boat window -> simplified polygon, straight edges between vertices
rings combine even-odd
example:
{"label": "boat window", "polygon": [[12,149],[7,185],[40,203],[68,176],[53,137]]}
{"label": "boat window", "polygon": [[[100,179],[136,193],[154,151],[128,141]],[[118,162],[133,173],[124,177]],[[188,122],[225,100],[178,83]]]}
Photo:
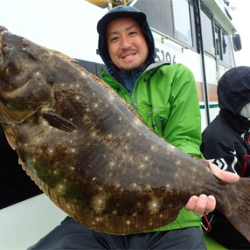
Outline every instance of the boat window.
{"label": "boat window", "polygon": [[216,27],[215,30],[215,50],[217,58],[217,59],[222,60],[222,56],[221,45],[221,40],[220,29]]}
{"label": "boat window", "polygon": [[226,33],[222,32],[222,47],[223,59],[222,59],[224,64],[226,65],[224,66],[230,67],[234,66],[232,51],[230,40],[230,35],[229,37]]}
{"label": "boat window", "polygon": [[193,46],[192,36],[191,23],[190,15],[189,0],[180,0],[176,1],[172,1],[173,6],[174,26],[174,37],[178,40],[190,46]]}
{"label": "boat window", "polygon": [[168,1],[164,0],[138,0],[134,5],[134,7],[138,8],[138,9],[146,14],[149,22],[150,26],[151,27],[162,33],[171,37],[173,37],[173,25],[172,18],[171,1],[169,0]]}
{"label": "boat window", "polygon": [[212,21],[210,15],[206,12],[204,8],[201,8],[201,24],[202,28],[203,44],[205,52],[207,52],[214,55],[215,53],[214,45],[213,40],[213,30]]}

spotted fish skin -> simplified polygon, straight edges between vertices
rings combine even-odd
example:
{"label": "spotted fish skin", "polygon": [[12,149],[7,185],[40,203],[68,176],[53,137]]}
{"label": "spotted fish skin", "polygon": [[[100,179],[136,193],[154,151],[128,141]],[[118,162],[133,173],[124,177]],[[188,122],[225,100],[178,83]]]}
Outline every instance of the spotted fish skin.
{"label": "spotted fish skin", "polygon": [[[23,38],[12,34],[0,25],[0,119],[9,143],[19,156],[19,161],[25,171],[56,205],[78,221],[92,229],[103,232],[120,235],[145,232],[168,224],[174,220],[181,209],[192,195],[211,194],[217,198],[217,208],[222,211],[248,240],[250,205],[248,194],[250,190],[249,180],[243,179],[233,184],[224,183],[213,176],[203,162],[196,160],[168,143],[147,126],[136,110],[122,99],[106,84],[73,62],[71,58],[58,52],[47,49]],[[241,216],[235,216],[234,211],[242,211]],[[240,198],[238,193],[241,188],[245,190]]]}

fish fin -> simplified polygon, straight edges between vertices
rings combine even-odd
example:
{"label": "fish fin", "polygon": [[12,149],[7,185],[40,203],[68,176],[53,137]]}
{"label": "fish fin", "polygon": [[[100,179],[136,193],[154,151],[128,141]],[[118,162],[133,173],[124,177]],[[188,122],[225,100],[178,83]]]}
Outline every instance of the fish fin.
{"label": "fish fin", "polygon": [[72,64],[77,68],[82,71],[87,75],[94,81],[108,92],[110,93],[120,101],[127,106],[130,105],[128,106],[134,107],[131,105],[117,94],[109,85],[102,80],[100,79],[95,75],[89,72],[84,68],[80,65],[76,63],[72,62],[70,63]]}
{"label": "fish fin", "polygon": [[[229,189],[228,192],[228,196],[224,195],[229,198],[226,201],[223,196],[219,199],[217,199],[217,207],[227,218],[236,229],[245,237],[248,242],[250,242],[250,233],[249,235],[250,229],[250,194],[249,196],[250,190],[250,178],[242,178],[238,181],[239,182],[227,184],[231,186],[234,186],[233,189]],[[222,205],[223,202],[223,207]]]}
{"label": "fish fin", "polygon": [[66,132],[70,132],[76,129],[77,128],[73,123],[62,117],[61,116],[49,111],[45,111],[47,112],[40,112],[39,115],[41,115],[49,124],[50,125],[54,127],[64,131]]}
{"label": "fish fin", "polygon": [[195,157],[193,157],[194,159],[203,164],[209,169],[210,169],[210,165],[208,160]]}
{"label": "fish fin", "polygon": [[52,53],[59,57],[68,62],[78,62],[78,61],[72,58],[67,55],[64,54],[60,52],[55,50],[47,49],[48,50]]}
{"label": "fish fin", "polygon": [[8,127],[13,125],[11,124],[2,124],[3,129],[4,131],[5,137],[8,143],[13,150],[16,150],[16,142],[14,138],[6,131],[8,131]]}

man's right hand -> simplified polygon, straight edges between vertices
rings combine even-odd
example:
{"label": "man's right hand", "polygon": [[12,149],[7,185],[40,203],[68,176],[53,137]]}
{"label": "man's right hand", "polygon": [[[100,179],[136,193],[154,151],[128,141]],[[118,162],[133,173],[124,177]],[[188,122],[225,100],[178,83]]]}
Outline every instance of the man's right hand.
{"label": "man's right hand", "polygon": [[[192,196],[187,203],[185,207],[187,210],[195,212],[193,213],[198,216],[205,212],[206,213],[212,212],[215,209],[216,203],[215,197],[211,195],[209,196],[204,195],[206,194],[202,194],[198,197],[199,196]],[[218,178],[225,182],[230,183],[237,182],[240,178],[238,175],[227,171],[224,171],[219,168],[214,164],[210,162],[209,163],[211,172]]]}

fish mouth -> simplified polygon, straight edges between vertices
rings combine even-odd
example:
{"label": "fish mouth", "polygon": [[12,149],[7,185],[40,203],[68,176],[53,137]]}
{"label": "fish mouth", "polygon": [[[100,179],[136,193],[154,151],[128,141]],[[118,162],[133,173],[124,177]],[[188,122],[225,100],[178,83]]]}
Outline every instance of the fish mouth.
{"label": "fish mouth", "polygon": [[31,79],[31,78],[29,79],[20,87],[10,92],[8,92],[2,93],[3,97],[7,100],[9,99],[13,99],[17,98],[22,95],[25,91]]}
{"label": "fish mouth", "polygon": [[0,26],[0,48],[2,51],[3,47],[3,37],[4,33],[8,32],[8,31],[4,26]]}

